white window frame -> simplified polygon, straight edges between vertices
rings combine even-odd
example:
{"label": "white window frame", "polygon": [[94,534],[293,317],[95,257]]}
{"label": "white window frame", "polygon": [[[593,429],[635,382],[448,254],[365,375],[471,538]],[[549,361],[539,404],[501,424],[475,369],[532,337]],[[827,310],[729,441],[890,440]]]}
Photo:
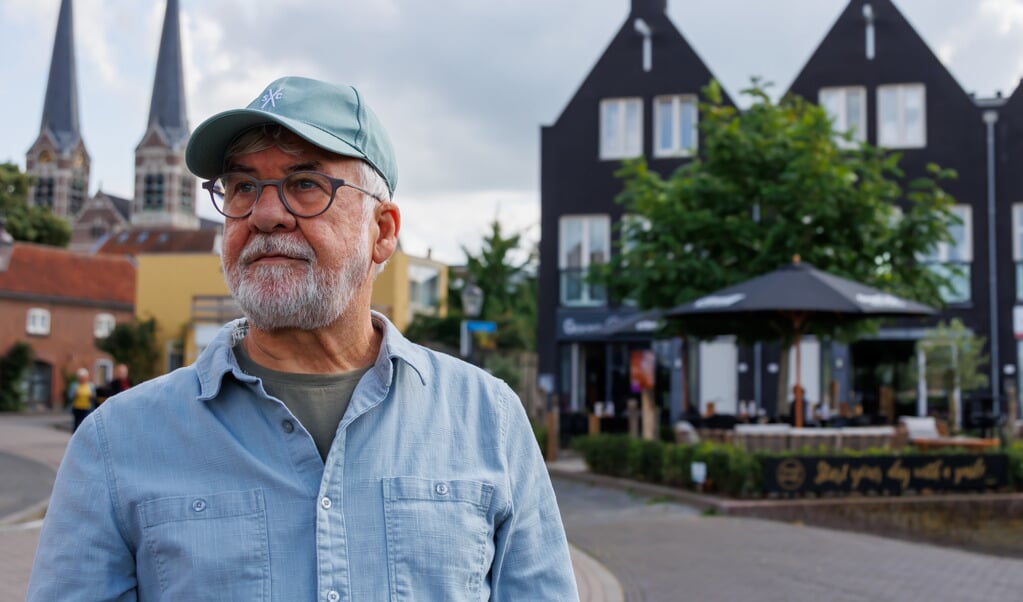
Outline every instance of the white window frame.
{"label": "white window frame", "polygon": [[41,336],[49,336],[51,328],[51,316],[49,310],[42,308],[32,308],[28,310],[26,321],[26,332],[28,335]]}
{"label": "white window frame", "polygon": [[94,321],[94,338],[105,338],[112,333],[116,325],[116,320],[115,316],[109,313],[100,313],[95,316]]}
{"label": "white window frame", "polygon": [[930,264],[932,269],[943,274],[950,273],[949,266],[959,266],[965,269],[965,274],[959,278],[963,279],[955,289],[941,291],[945,301],[951,303],[966,303],[972,299],[971,287],[973,252],[973,231],[972,206],[964,204],[957,204],[952,207],[952,211],[960,218],[961,223],[952,227],[962,230],[962,238],[956,245],[945,242],[937,244],[932,253],[921,258],[921,262]]}
{"label": "white window frame", "polygon": [[[695,95],[664,95],[655,97],[653,102],[654,110],[653,131],[654,145],[653,153],[656,158],[679,157],[689,157],[695,154],[698,148],[698,133],[699,113],[698,100]],[[692,143],[689,147],[684,145],[683,137],[683,111],[692,108],[692,122],[688,133]],[[670,120],[671,140],[667,141],[663,140],[661,123],[665,119]],[[661,105],[668,100],[671,104],[667,116]]]}
{"label": "white window frame", "polygon": [[[835,134],[834,138],[838,147],[846,149],[857,148],[859,144],[867,140],[867,97],[866,88],[861,86],[848,86],[846,87],[827,87],[819,89],[818,104],[828,112]],[[854,94],[859,96],[859,102],[858,121],[855,126],[850,124],[850,114],[848,110],[848,98]],[[826,102],[826,98],[833,95],[837,98],[835,106],[840,108],[839,114],[828,111],[830,104]],[[843,135],[852,130],[852,140],[847,140]]]}
{"label": "white window frame", "polygon": [[1013,225],[1012,248],[1013,258],[1015,265],[1016,289],[1016,302],[1023,301],[1023,203],[1015,203],[1012,207],[1012,221]]}
{"label": "white window frame", "polygon": [[[585,281],[585,277],[591,265],[608,262],[611,248],[611,238],[610,217],[606,214],[587,214],[583,215],[563,215],[559,221],[559,298],[563,306],[578,307],[589,307],[607,305],[607,296],[606,291],[601,295],[591,283]],[[568,227],[575,222],[581,224],[579,265],[572,265],[565,243],[568,239],[567,232]],[[566,270],[578,271],[580,293],[578,298],[569,298],[564,274]],[[591,249],[591,230],[597,223],[603,230],[603,236],[600,244],[602,249]],[[601,251],[604,256],[595,262],[593,255]]]}
{"label": "white window frame", "polygon": [[[611,160],[633,158],[643,155],[643,100],[638,97],[623,97],[621,98],[608,98],[600,100],[599,122],[598,126],[599,136],[599,155],[601,160]],[[608,132],[609,112],[612,108],[617,110],[617,117],[612,125],[613,131]],[[630,106],[635,109],[635,123],[630,123],[628,118]]]}
{"label": "white window frame", "polygon": [[[927,136],[927,105],[926,86],[921,83],[905,83],[903,84],[891,84],[878,86],[876,94],[877,108],[876,112],[877,138],[878,146],[886,148],[926,148]],[[919,90],[921,98],[920,113],[920,130],[919,137],[912,138],[907,130],[906,117],[906,93],[910,90]],[[896,132],[894,137],[886,135],[881,123],[886,113],[883,103],[884,92],[893,90],[896,94]]]}

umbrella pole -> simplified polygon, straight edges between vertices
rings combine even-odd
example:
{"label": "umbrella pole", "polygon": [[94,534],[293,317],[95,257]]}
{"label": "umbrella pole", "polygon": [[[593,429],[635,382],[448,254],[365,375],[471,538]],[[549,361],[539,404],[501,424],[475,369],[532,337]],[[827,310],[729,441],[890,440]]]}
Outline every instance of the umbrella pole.
{"label": "umbrella pole", "polygon": [[804,426],[803,395],[803,390],[801,384],[801,364],[800,341],[800,335],[802,320],[802,316],[796,316],[793,320],[795,328],[794,340],[795,356],[795,401],[794,405],[796,414],[794,423],[797,428],[801,428]]}

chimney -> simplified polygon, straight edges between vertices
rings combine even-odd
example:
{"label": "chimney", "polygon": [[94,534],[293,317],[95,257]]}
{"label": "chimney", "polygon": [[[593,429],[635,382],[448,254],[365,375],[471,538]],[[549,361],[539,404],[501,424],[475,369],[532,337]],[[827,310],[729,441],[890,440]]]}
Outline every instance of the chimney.
{"label": "chimney", "polygon": [[663,14],[667,11],[667,0],[631,0],[631,12],[633,16],[641,16],[646,15],[653,16]]}

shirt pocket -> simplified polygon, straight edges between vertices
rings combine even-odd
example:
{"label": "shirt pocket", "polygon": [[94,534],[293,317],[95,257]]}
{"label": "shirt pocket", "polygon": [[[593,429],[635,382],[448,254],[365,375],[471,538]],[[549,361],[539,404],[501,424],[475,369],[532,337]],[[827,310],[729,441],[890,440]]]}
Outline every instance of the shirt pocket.
{"label": "shirt pocket", "polygon": [[395,602],[413,600],[458,600],[477,599],[493,557],[493,526],[488,518],[494,488],[491,484],[469,480],[447,480],[412,477],[395,477],[383,479],[383,490],[390,590],[390,601]]}
{"label": "shirt pocket", "polygon": [[143,532],[143,545],[139,551],[139,564],[149,563],[158,576],[162,593],[161,599],[198,601],[215,600],[269,601],[270,565],[264,499],[261,489],[245,491],[231,491],[154,499],[140,504],[139,511]]}

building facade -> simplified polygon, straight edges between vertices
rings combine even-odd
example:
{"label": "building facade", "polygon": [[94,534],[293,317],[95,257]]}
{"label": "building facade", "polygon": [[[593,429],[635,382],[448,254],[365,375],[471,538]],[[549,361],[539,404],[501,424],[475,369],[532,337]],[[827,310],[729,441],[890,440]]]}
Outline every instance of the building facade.
{"label": "building facade", "polygon": [[[966,92],[890,0],[850,0],[787,91],[822,105],[833,119],[836,131],[852,130],[854,138],[901,154],[904,190],[912,179],[926,175],[929,163],[956,170],[958,177],[941,185],[956,200],[954,211],[962,222],[951,229],[954,242],[937,246],[931,255],[918,258],[934,270],[952,276],[952,286],[942,292],[947,308],[932,321],[893,322],[869,339],[845,346],[804,337],[801,368],[807,400],[847,401],[877,413],[886,395],[897,413],[916,411],[914,375],[907,371],[917,343],[936,323],[957,319],[987,341],[989,388],[964,393],[965,408],[1000,414],[1019,387],[1023,310],[1023,176],[1011,168],[1014,156],[1023,152],[1023,91],[1006,98],[979,99]],[[713,400],[719,413],[735,413],[743,399],[769,414],[787,414],[787,402],[777,392],[792,385],[793,358],[786,370],[777,343],[739,348],[730,338],[688,343],[654,340],[649,330],[608,328],[636,313],[634,309],[620,304],[582,277],[591,264],[605,262],[613,251],[618,223],[627,218],[613,199],[623,187],[613,176],[622,159],[643,155],[651,168],[666,176],[699,149],[697,96],[713,76],[666,17],[664,0],[633,0],[628,18],[555,123],[541,130],[541,238],[539,358],[539,386],[557,397],[563,412],[589,411],[597,401],[613,401],[619,409],[633,393],[628,382],[629,359],[635,351],[656,350],[659,403],[671,419],[678,417],[684,399],[701,408]]]}

